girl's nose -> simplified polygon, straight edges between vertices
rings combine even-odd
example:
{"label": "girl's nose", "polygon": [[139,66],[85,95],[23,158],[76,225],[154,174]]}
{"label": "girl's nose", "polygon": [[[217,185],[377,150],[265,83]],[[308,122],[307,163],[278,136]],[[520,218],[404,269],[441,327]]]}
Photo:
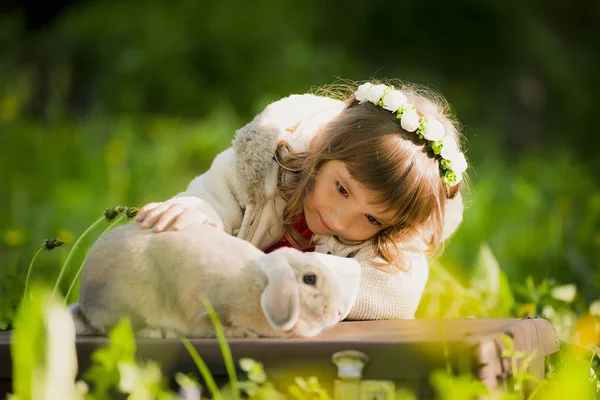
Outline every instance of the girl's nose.
{"label": "girl's nose", "polygon": [[336,210],[333,214],[332,222],[334,226],[331,227],[335,230],[335,231],[340,233],[345,231],[348,227],[349,225],[349,221],[348,214],[341,210]]}

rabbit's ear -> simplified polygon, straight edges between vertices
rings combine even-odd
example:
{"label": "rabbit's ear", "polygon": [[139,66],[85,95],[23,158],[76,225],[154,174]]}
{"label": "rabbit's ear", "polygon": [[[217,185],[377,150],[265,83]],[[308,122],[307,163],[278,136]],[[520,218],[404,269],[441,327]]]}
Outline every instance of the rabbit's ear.
{"label": "rabbit's ear", "polygon": [[289,330],[297,323],[299,316],[299,293],[294,272],[289,263],[285,258],[278,256],[271,256],[267,255],[256,260],[257,267],[267,276],[268,282],[261,296],[261,306],[268,321],[275,328],[285,330]]}

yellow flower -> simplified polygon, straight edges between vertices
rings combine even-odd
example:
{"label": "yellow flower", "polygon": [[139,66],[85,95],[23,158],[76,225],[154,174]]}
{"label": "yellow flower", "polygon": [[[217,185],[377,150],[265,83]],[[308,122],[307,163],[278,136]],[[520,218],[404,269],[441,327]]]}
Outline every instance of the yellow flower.
{"label": "yellow flower", "polygon": [[593,239],[593,243],[597,246],[600,247],[600,232],[598,232],[594,235]]}
{"label": "yellow flower", "polygon": [[60,230],[58,233],[58,238],[59,238],[66,243],[69,244],[74,242],[74,237],[72,232],[68,230]]}
{"label": "yellow flower", "polygon": [[23,245],[25,241],[25,235],[23,231],[19,230],[7,230],[4,235],[4,240],[6,244],[10,247],[18,247]]}
{"label": "yellow flower", "polygon": [[19,109],[19,99],[13,95],[9,95],[5,97],[0,101],[0,122],[8,122],[12,120],[17,116]]}
{"label": "yellow flower", "polygon": [[598,317],[592,315],[586,314],[577,321],[575,325],[575,339],[577,343],[583,346],[596,345],[600,342],[600,321]]}
{"label": "yellow flower", "polygon": [[536,305],[532,303],[528,303],[528,304],[521,305],[517,310],[517,315],[519,318],[530,317],[535,315],[536,309]]}
{"label": "yellow flower", "polygon": [[128,153],[127,145],[124,140],[119,138],[115,138],[110,140],[107,144],[105,148],[105,160],[107,164],[112,165],[118,165],[122,164],[126,161]]}

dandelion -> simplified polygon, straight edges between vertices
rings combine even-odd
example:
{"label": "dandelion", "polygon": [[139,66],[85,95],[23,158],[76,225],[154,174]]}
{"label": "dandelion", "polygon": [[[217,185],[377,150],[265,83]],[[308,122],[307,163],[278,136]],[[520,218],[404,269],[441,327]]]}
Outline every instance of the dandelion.
{"label": "dandelion", "polygon": [[[103,218],[112,223],[100,234],[98,239],[105,235],[109,231],[117,224],[122,221],[124,216],[130,219],[135,217],[139,211],[139,208],[126,206],[126,207],[121,206],[117,206],[111,209],[106,209]],[[65,300],[68,300],[69,296],[73,289],[82,271],[83,264],[81,264],[67,291],[65,296]]]}
{"label": "dandelion", "polygon": [[139,208],[135,207],[125,207],[125,213],[127,217],[128,218],[130,219],[135,218],[139,211]]}
{"label": "dandelion", "polygon": [[42,244],[31,260],[26,278],[24,293],[25,299],[28,295],[28,288],[31,272],[33,268],[33,264],[41,252],[44,250],[50,251],[65,244],[65,242],[58,238],[53,239],[46,239]]}
{"label": "dandelion", "polygon": [[46,239],[43,244],[43,246],[45,250],[52,250],[55,248],[62,246],[66,242],[58,238],[54,238],[56,239]]}
{"label": "dandelion", "polygon": [[112,221],[118,216],[125,210],[125,207],[121,206],[115,206],[113,209],[107,208],[104,213],[104,218],[108,221]]}
{"label": "dandelion", "polygon": [[[85,230],[83,234],[79,237],[73,246],[66,259],[60,271],[57,279],[53,289],[53,296],[57,290],[63,275],[67,267],[78,248],[81,241],[95,228],[104,221],[112,221],[120,215],[126,208],[122,206],[116,206],[111,209],[106,209],[102,217],[97,220]],[[68,296],[65,296],[65,301],[68,301]]]}

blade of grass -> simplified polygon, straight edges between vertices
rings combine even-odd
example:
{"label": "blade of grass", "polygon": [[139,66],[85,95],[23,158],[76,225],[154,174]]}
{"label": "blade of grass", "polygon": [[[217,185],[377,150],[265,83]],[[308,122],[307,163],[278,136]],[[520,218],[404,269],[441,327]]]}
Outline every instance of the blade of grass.
{"label": "blade of grass", "polygon": [[71,259],[77,250],[80,242],[90,232],[97,226],[105,220],[105,216],[104,215],[101,217],[86,229],[83,234],[79,237],[71,249],[65,261],[62,266],[52,292],[53,296],[55,294],[58,288],[63,275]]}
{"label": "blade of grass", "polygon": [[26,278],[24,293],[24,301],[26,301],[28,297],[28,288],[30,277],[34,262],[45,247],[42,245],[35,254],[32,259],[29,266]]}
{"label": "blade of grass", "polygon": [[[70,294],[74,287],[82,271],[83,266],[83,262],[79,267],[77,272],[71,283],[71,284],[64,298],[65,303],[68,303],[68,299]],[[125,218],[124,214],[120,214],[99,236],[97,240],[101,238],[105,234],[113,228],[116,224],[120,222]]]}
{"label": "blade of grass", "polygon": [[439,332],[440,334],[440,338],[442,342],[442,349],[443,355],[445,362],[446,373],[450,376],[452,375],[453,371],[452,372],[452,367],[450,361],[450,357],[449,352],[448,343],[446,339],[443,326],[442,321],[441,319],[437,319]]}
{"label": "blade of grass", "polygon": [[548,380],[546,379],[544,379],[537,384],[535,388],[530,394],[527,398],[527,400],[533,400],[540,392],[543,387],[547,384]]}
{"label": "blade of grass", "polygon": [[212,305],[208,299],[202,298],[202,302],[210,317],[214,328],[225,364],[233,391],[234,400],[239,400],[240,398],[239,387],[232,355],[225,335],[217,315]]}
{"label": "blade of grass", "polygon": [[191,343],[187,338],[181,338],[182,342],[195,363],[210,392],[215,400],[224,400],[215,381],[208,367],[198,353]]}

